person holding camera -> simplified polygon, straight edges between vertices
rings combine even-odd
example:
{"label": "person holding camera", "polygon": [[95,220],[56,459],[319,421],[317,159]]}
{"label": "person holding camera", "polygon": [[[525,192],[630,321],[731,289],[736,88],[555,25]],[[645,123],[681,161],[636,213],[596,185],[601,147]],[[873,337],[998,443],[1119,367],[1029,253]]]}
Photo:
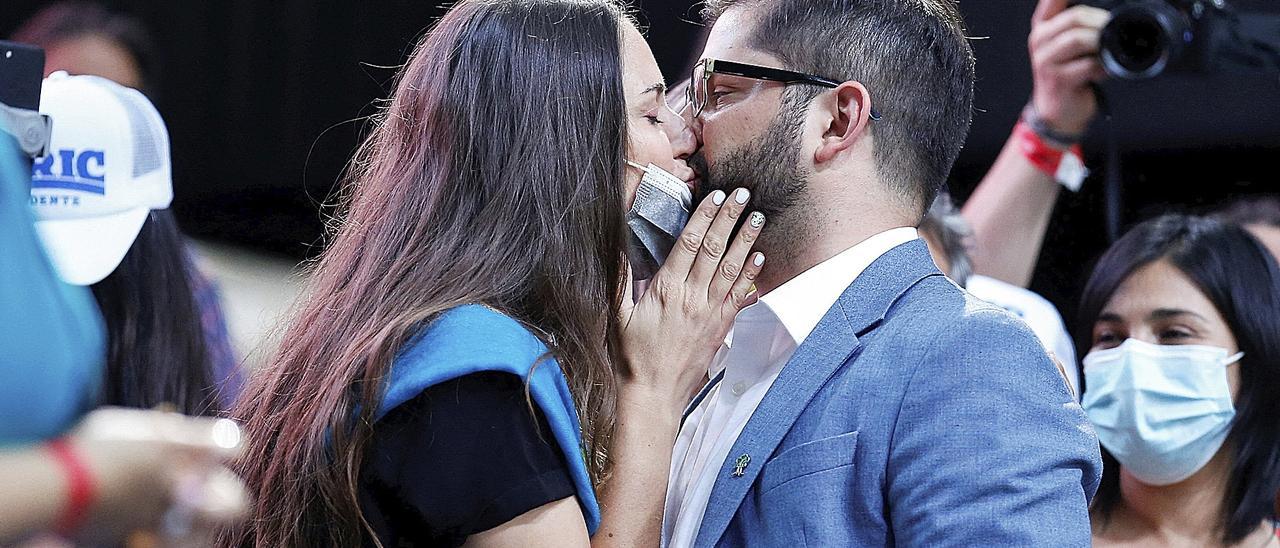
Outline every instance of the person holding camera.
{"label": "person holding camera", "polygon": [[1278,546],[1275,500],[1280,487],[1280,321],[1280,268],[1265,248],[1242,227],[1209,219],[1170,214],[1139,224],[1104,253],[1083,291],[1076,345],[1085,354],[1083,404],[1104,449],[1104,475],[1091,509],[1094,546]]}
{"label": "person holding camera", "polygon": [[1061,186],[1076,192],[1090,172],[1084,166],[1079,144],[1100,109],[1094,86],[1109,76],[1131,80],[1154,78],[1167,73],[1228,73],[1244,75],[1280,72],[1280,48],[1270,19],[1236,9],[1232,3],[1172,0],[1039,0],[1033,16],[1028,45],[1034,82],[1032,96],[998,158],[965,204],[962,213],[976,232],[975,271],[1025,288],[1030,282]]}
{"label": "person holding camera", "polygon": [[1032,97],[996,161],[965,204],[961,212],[973,228],[976,241],[973,257],[975,272],[1023,287],[1029,285],[1056,199],[1063,187],[1077,191],[1086,174],[1078,145],[1099,108],[1092,84],[1106,77],[1099,51],[1102,30],[1111,16],[1107,10],[1085,5],[1072,5],[1071,0],[1040,0],[1034,13],[1028,42],[1034,82]]}

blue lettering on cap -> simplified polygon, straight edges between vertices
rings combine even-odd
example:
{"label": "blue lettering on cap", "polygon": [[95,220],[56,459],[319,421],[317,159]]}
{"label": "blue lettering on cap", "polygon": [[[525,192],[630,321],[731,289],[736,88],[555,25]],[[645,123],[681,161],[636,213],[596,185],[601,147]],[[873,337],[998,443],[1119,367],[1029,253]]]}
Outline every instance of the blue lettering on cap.
{"label": "blue lettering on cap", "polygon": [[[34,162],[32,170],[32,188],[75,190],[103,195],[105,194],[105,150],[88,150],[78,151],[67,149],[61,149]],[[55,156],[58,161],[59,173],[54,175],[54,164]]]}
{"label": "blue lettering on cap", "polygon": [[[79,177],[100,182],[104,182],[105,177],[104,162],[105,151],[85,150],[78,155],[76,164]],[[97,169],[97,174],[90,171],[90,162],[96,163]]]}

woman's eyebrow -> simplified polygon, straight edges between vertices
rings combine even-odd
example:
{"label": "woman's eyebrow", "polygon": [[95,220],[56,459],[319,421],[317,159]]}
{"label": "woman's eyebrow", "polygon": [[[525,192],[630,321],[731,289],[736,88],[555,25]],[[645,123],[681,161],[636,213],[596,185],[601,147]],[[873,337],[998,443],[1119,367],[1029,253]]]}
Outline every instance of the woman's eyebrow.
{"label": "woman's eyebrow", "polygon": [[1097,318],[1094,322],[1123,322],[1123,318],[1119,314],[1112,312],[1102,312]]}
{"label": "woman's eyebrow", "polygon": [[652,92],[656,91],[661,93],[666,91],[667,87],[665,83],[661,82],[658,82],[651,85],[640,92],[639,95],[643,95]]}
{"label": "woman's eyebrow", "polygon": [[1201,315],[1192,311],[1183,309],[1161,308],[1152,311],[1149,315],[1149,319],[1156,320],[1169,319],[1181,316],[1191,316],[1207,323],[1207,319]]}

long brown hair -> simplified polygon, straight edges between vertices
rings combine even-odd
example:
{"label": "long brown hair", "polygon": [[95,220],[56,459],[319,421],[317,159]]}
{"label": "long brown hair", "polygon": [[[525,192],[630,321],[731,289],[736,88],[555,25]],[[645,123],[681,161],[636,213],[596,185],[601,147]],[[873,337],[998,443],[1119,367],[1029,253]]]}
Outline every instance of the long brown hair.
{"label": "long brown hair", "polygon": [[620,61],[621,30],[627,17],[618,5],[602,0],[462,0],[422,39],[401,72],[394,96],[352,162],[344,219],[314,272],[306,295],[271,364],[252,379],[234,416],[244,421],[249,446],[237,466],[256,498],[248,525],[225,544],[267,546],[356,545],[367,532],[357,496],[358,475],[391,364],[401,346],[441,312],[466,302],[489,305],[536,329],[561,365],[575,397],[593,481],[600,482],[608,466],[606,449],[615,421],[616,380],[612,366],[621,362],[615,325],[624,283],[623,166],[626,132]]}

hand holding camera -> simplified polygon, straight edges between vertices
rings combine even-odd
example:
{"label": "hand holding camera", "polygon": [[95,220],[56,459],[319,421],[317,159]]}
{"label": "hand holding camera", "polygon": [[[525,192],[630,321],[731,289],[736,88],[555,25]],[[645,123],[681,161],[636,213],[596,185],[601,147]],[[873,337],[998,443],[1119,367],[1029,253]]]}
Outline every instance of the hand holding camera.
{"label": "hand holding camera", "polygon": [[1034,85],[1031,105],[1038,120],[1056,133],[1078,136],[1083,133],[1097,112],[1097,101],[1091,84],[1105,77],[1099,51],[1101,32],[1111,17],[1106,10],[1086,5],[1069,6],[1069,0],[1040,0],[1033,18],[1028,44],[1031,59]]}

